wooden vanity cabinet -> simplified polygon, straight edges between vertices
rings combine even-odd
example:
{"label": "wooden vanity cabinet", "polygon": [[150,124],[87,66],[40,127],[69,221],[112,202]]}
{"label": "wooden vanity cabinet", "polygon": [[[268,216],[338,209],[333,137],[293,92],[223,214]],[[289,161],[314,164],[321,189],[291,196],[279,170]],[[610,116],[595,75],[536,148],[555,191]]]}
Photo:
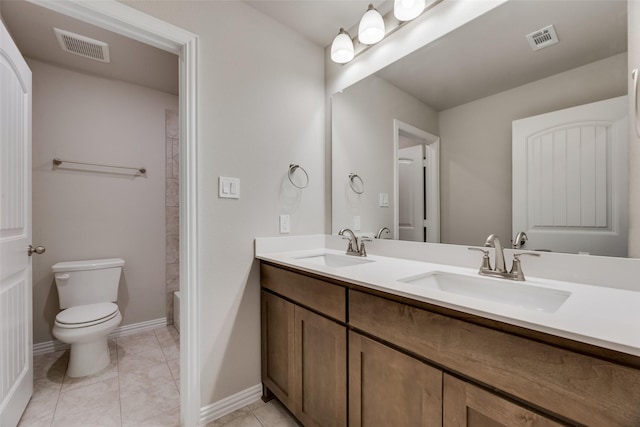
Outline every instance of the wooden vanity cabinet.
{"label": "wooden vanity cabinet", "polygon": [[418,360],[350,330],[349,335],[349,427],[376,427],[383,426],[406,427],[429,427],[442,425],[442,387],[443,375],[442,371],[423,363]]}
{"label": "wooden vanity cabinet", "polygon": [[[539,412],[572,424],[591,426],[640,426],[640,370],[483,326],[363,292],[349,290],[349,326],[412,354],[455,375],[492,390],[505,397],[492,399],[497,414],[509,405],[498,404],[499,400],[521,402],[523,407],[539,408]],[[527,415],[515,417],[507,426],[553,425]],[[465,393],[471,396],[461,399],[462,407],[479,405],[473,401],[481,394],[469,391],[475,389],[467,388]],[[456,381],[444,380],[445,407],[453,401],[454,393],[449,393],[447,384]],[[445,408],[444,426],[471,425],[450,422]],[[482,426],[495,424],[477,422]]]}
{"label": "wooden vanity cabinet", "polygon": [[486,325],[486,319],[344,283],[263,263],[261,267],[262,297],[262,383],[307,427],[433,426],[456,427],[544,427],[565,425],[639,427],[640,423],[640,363],[635,358],[612,354],[603,358],[601,349],[560,342],[558,338],[520,328],[516,331],[496,322]]}
{"label": "wooden vanity cabinet", "polygon": [[263,264],[261,268],[263,290],[261,291],[262,341],[262,380],[265,387],[270,391],[307,427],[343,427],[347,425],[347,330],[344,321],[346,317],[346,289],[326,282]]}
{"label": "wooden vanity cabinet", "polygon": [[564,425],[545,417],[475,385],[449,375],[445,373],[443,389],[444,390],[443,409],[444,427],[491,427],[514,426],[541,427],[560,427]]}

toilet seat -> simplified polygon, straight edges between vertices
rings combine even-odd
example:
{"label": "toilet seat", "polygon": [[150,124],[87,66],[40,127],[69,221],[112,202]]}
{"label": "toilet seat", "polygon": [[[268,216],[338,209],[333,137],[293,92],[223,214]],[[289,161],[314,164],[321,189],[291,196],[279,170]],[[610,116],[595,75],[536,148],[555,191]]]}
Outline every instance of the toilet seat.
{"label": "toilet seat", "polygon": [[55,326],[66,329],[83,328],[103,323],[108,321],[118,316],[119,312],[117,304],[112,303],[97,303],[71,307],[58,313],[55,322]]}

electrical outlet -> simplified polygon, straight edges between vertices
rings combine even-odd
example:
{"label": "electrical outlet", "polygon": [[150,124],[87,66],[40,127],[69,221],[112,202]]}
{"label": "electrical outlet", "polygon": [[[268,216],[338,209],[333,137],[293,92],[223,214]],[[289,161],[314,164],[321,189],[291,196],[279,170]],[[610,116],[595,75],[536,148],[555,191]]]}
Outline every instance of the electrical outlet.
{"label": "electrical outlet", "polygon": [[355,231],[359,231],[361,227],[361,220],[360,216],[354,216],[353,219],[353,230]]}
{"label": "electrical outlet", "polygon": [[282,234],[286,234],[290,232],[290,216],[288,215],[280,215],[279,218],[279,225],[280,233]]}

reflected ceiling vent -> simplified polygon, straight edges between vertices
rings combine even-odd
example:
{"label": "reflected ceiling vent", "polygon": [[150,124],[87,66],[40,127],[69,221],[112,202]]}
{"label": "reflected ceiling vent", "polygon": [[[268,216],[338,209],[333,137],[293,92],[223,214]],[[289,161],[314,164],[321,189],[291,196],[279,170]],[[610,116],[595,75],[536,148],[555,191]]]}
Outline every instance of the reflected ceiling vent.
{"label": "reflected ceiling vent", "polygon": [[559,42],[558,37],[552,24],[548,26],[527,35],[526,37],[532,49],[536,51],[541,49],[555,44]]}
{"label": "reflected ceiling vent", "polygon": [[86,58],[108,63],[110,60],[108,44],[103,42],[80,35],[56,28],[53,29],[62,49],[67,52],[82,56]]}

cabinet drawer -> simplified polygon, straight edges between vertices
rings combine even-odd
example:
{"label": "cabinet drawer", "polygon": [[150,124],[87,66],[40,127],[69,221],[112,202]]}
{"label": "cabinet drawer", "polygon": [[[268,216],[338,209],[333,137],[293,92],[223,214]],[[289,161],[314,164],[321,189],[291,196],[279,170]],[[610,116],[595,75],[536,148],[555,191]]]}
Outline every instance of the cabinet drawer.
{"label": "cabinet drawer", "polygon": [[568,419],[590,426],[640,426],[640,371],[516,336],[508,334],[360,292],[349,290],[349,315],[350,325],[474,380],[496,388],[514,397]]}
{"label": "cabinet drawer", "polygon": [[346,288],[293,272],[261,263],[261,283],[263,287],[332,318],[342,322],[346,322]]}

